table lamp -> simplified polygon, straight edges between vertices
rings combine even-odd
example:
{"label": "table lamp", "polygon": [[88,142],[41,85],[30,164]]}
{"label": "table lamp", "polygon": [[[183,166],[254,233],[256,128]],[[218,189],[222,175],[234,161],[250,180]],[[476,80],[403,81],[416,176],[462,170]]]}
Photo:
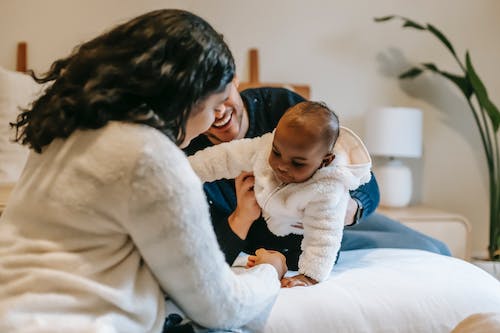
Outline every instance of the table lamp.
{"label": "table lamp", "polygon": [[409,205],[412,195],[412,176],[410,168],[400,158],[419,158],[422,154],[422,113],[419,109],[404,107],[383,107],[369,111],[365,119],[365,143],[371,155],[383,157],[384,163],[374,167],[374,172],[379,185],[380,193],[380,205],[390,207],[403,207]]}

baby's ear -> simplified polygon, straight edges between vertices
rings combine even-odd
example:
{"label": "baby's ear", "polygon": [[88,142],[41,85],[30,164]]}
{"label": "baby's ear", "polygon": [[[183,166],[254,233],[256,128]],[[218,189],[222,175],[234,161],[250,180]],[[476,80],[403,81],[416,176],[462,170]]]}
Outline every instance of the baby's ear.
{"label": "baby's ear", "polygon": [[333,153],[329,153],[325,155],[322,162],[321,167],[324,167],[330,165],[333,160],[335,159],[335,155]]}

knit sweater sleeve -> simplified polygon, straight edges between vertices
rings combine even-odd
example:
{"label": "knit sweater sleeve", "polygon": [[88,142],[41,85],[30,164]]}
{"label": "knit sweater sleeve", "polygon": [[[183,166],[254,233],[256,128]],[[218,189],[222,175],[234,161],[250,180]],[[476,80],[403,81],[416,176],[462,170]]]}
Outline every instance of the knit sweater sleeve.
{"label": "knit sweater sleeve", "polygon": [[188,157],[190,163],[193,169],[203,182],[210,182],[224,178],[231,179],[236,178],[242,171],[252,171],[252,162],[255,155],[259,150],[262,141],[262,137],[257,137],[252,139],[244,139],[223,143],[207,148]]}
{"label": "knit sweater sleeve", "polygon": [[315,199],[308,203],[304,211],[303,225],[304,231],[304,236],[301,247],[303,251],[299,258],[299,272],[318,281],[323,281],[328,277],[333,267],[337,255],[340,248],[344,225],[344,217],[347,209],[348,193],[344,186],[338,185],[332,185],[327,191],[317,195]]}
{"label": "knit sweater sleeve", "polygon": [[211,328],[233,328],[241,326],[252,320],[265,320],[263,310],[270,307],[279,290],[279,283],[275,269],[266,263],[236,275],[226,263],[217,243],[210,221],[208,209],[201,183],[192,170],[184,154],[171,142],[158,132],[155,138],[147,138],[145,146],[130,180],[133,191],[129,201],[129,221],[127,226],[129,233],[145,262],[155,276],[164,292],[176,302],[190,318],[201,325]]}

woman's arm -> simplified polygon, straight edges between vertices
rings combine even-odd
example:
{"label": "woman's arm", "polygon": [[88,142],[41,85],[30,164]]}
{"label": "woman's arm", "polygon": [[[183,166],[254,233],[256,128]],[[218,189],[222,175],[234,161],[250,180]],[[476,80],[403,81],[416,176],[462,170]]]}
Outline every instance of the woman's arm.
{"label": "woman's arm", "polygon": [[218,246],[210,221],[207,206],[200,181],[191,169],[185,155],[169,142],[149,149],[140,160],[131,180],[133,191],[130,201],[130,222],[128,226],[132,238],[143,258],[159,282],[162,288],[185,312],[191,319],[204,326],[218,328],[238,327],[262,315],[262,311],[273,302],[279,289],[279,278],[276,270],[269,264],[260,265],[236,275],[225,262],[223,255]]}

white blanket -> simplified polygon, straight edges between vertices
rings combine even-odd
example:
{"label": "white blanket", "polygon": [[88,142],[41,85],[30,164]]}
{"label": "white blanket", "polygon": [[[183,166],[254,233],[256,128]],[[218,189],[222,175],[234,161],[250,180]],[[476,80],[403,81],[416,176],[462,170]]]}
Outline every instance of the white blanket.
{"label": "white blanket", "polygon": [[287,289],[282,289],[269,318],[265,332],[357,332],[396,332],[413,333],[449,332],[464,318],[474,313],[500,311],[500,282],[475,266],[459,259],[442,256],[427,252],[415,250],[377,249],[343,252],[328,281],[312,287]]}
{"label": "white blanket", "polygon": [[[418,250],[384,249],[374,249],[342,252],[339,260],[327,281],[311,287],[298,287],[290,289],[282,289],[272,310],[264,331],[266,333],[340,332],[345,333],[389,333],[393,332],[416,333],[450,332],[460,321],[474,313],[500,312],[500,282],[474,265],[458,259]],[[240,263],[244,263],[246,259],[242,258]]]}

